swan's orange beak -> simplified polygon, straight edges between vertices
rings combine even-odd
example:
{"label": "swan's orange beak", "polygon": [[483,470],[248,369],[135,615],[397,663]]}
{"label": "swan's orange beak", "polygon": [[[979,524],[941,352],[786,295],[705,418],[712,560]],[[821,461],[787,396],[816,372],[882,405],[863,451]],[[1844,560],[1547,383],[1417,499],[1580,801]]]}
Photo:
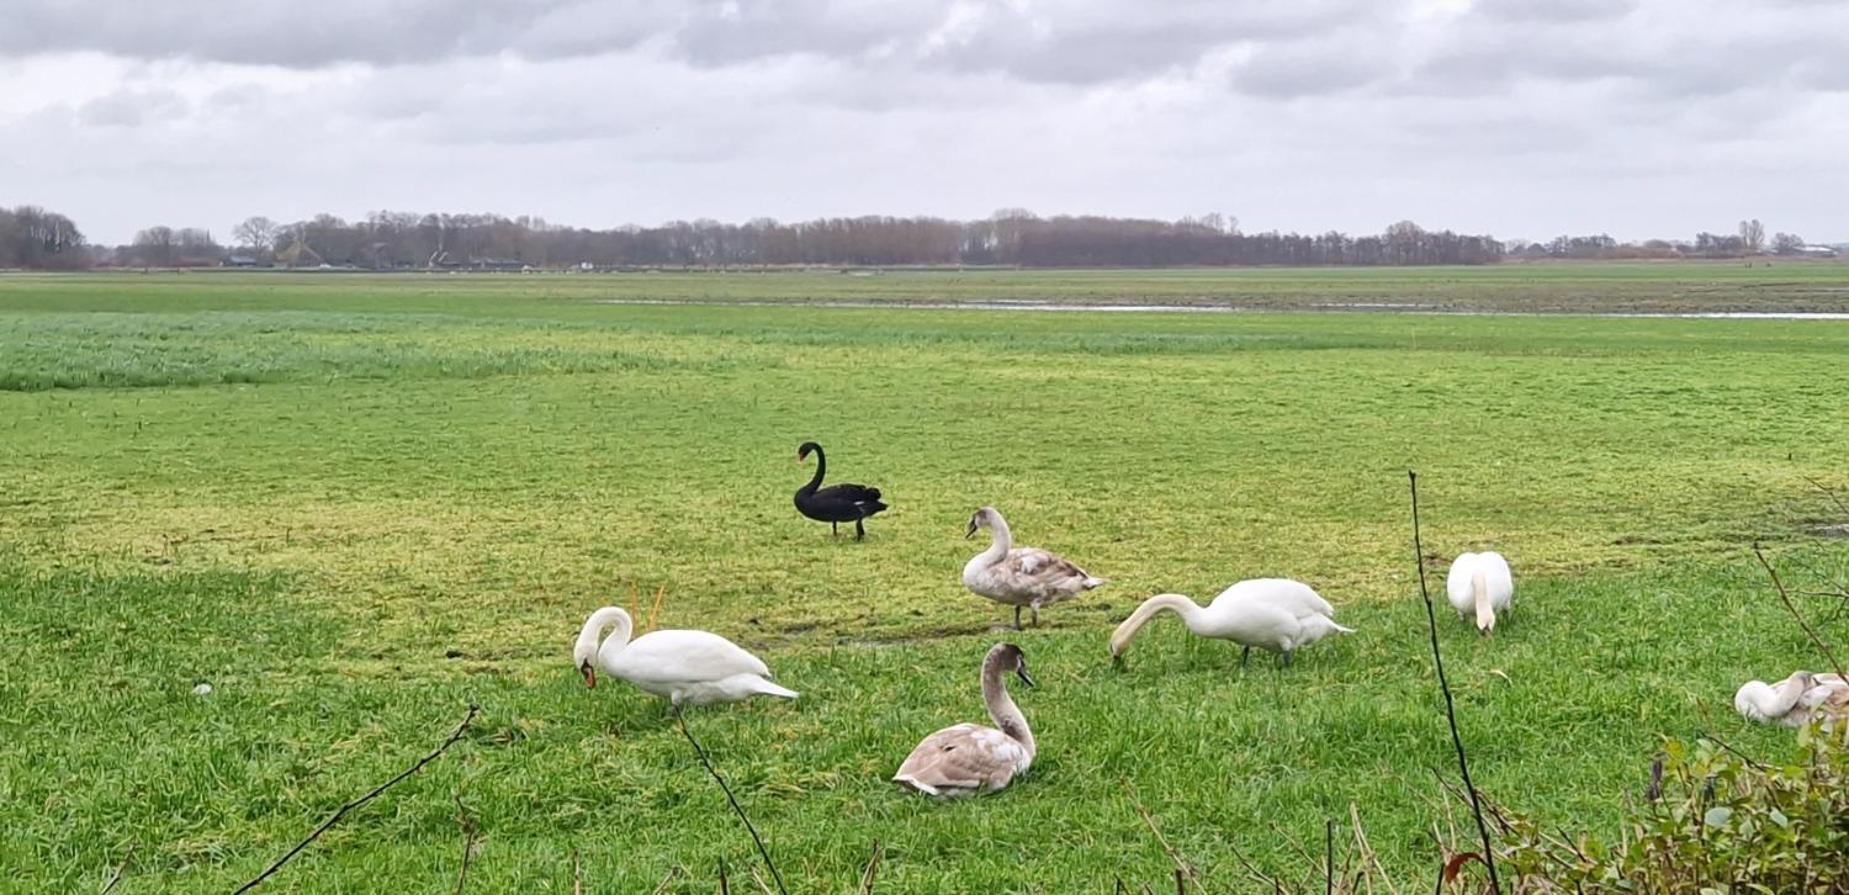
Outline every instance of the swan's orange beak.
{"label": "swan's orange beak", "polygon": [[581,672],[587,688],[594,688],[596,684],[595,668],[592,664],[587,662],[581,666]]}

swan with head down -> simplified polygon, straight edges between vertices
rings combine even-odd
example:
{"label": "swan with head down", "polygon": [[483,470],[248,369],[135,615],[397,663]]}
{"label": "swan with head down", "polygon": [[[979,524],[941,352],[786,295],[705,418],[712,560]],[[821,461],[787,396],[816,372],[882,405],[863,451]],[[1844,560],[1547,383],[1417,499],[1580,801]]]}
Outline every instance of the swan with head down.
{"label": "swan with head down", "polygon": [[[573,660],[588,687],[594,687],[599,669],[648,693],[668,699],[677,711],[684,705],[702,705],[742,701],[756,695],[796,698],[799,694],[770,681],[771,672],[762,660],[718,634],[695,630],[658,630],[630,640],[633,624],[628,612],[618,607],[604,607],[594,612],[585,623],[574,646]],[[599,637],[606,628],[615,630],[599,642]]]}
{"label": "swan with head down", "polygon": [[1218,595],[1207,607],[1201,607],[1182,594],[1158,594],[1143,602],[1113,633],[1109,645],[1114,662],[1120,662],[1138,631],[1156,615],[1165,611],[1176,613],[1191,632],[1202,637],[1229,640],[1244,647],[1241,662],[1243,668],[1253,647],[1280,653],[1284,666],[1289,666],[1295,651],[1318,641],[1333,633],[1354,633],[1333,620],[1334,608],[1307,584],[1289,579],[1268,578],[1239,581]]}

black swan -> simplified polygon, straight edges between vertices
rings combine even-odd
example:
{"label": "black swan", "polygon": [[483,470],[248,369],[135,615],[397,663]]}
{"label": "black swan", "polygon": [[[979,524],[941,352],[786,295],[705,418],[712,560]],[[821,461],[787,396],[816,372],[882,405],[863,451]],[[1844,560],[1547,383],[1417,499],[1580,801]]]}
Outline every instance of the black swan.
{"label": "black swan", "polygon": [[797,509],[808,518],[831,523],[831,530],[838,535],[838,523],[853,521],[855,525],[856,541],[864,538],[863,520],[888,508],[880,499],[880,489],[851,483],[836,484],[825,488],[820,487],[826,471],[826,460],[821,446],[813,442],[805,442],[798,448],[797,461],[803,462],[812,451],[817,457],[817,467],[813,478],[794,494],[794,502]]}

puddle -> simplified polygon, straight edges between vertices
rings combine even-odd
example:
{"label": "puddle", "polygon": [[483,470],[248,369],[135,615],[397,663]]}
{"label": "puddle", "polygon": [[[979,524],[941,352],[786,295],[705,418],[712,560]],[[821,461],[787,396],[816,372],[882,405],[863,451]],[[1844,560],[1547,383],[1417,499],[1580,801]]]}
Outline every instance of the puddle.
{"label": "puddle", "polygon": [[591,303],[624,306],[683,306],[996,311],[1074,313],[1156,313],[1201,314],[1336,312],[1390,313],[1447,316],[1499,317],[1535,317],[1580,316],[1649,319],[1709,319],[1720,320],[1849,321],[1849,312],[1753,311],[1681,312],[1566,311],[1550,312],[1447,309],[1435,305],[1380,303],[1320,303],[1297,307],[1275,306],[1132,304],[1094,304],[1025,300],[992,300],[916,302],[900,300],[878,301],[833,300],[823,301],[726,301],[627,299],[594,299]]}

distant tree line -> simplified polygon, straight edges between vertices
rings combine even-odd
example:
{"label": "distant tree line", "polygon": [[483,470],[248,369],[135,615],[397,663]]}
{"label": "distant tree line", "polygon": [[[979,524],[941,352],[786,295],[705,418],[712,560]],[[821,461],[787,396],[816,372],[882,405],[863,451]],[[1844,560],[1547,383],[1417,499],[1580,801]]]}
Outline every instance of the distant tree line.
{"label": "distant tree line", "polygon": [[91,260],[83,234],[68,217],[36,207],[23,205],[11,209],[0,207],[0,268],[61,269],[76,269],[89,266]]}
{"label": "distant tree line", "polygon": [[[804,265],[993,265],[1039,267],[1151,267],[1257,265],[1421,265],[1494,263],[1503,257],[1502,243],[1490,237],[1426,230],[1408,221],[1395,224],[1382,235],[1242,233],[1235,221],[1217,214],[1167,221],[1089,216],[1045,218],[1012,208],[978,221],[872,216],[785,223],[759,218],[739,225],[708,220],[599,230],[555,226],[537,218],[380,212],[351,223],[327,214],[288,225],[253,217],[234,229],[235,246],[226,256],[264,264],[349,266],[369,269],[557,267],[738,267]],[[165,254],[171,230],[158,239],[138,238],[128,253],[137,258]]]}
{"label": "distant tree line", "polygon": [[1546,243],[1513,241],[1506,246],[1508,256],[1523,259],[1541,258],[1590,259],[1649,259],[1698,258],[1719,259],[1742,258],[1770,253],[1782,256],[1807,255],[1835,255],[1834,249],[1810,245],[1799,235],[1783,232],[1775,233],[1768,242],[1763,224],[1758,219],[1742,220],[1734,234],[1698,233],[1692,242],[1653,239],[1638,243],[1622,243],[1605,234],[1589,236],[1559,236]]}
{"label": "distant tree line", "polygon": [[1621,243],[1607,235],[1561,236],[1544,243],[1427,230],[1408,220],[1395,223],[1380,234],[1241,232],[1236,219],[1214,214],[1171,221],[1093,216],[1041,217],[1023,209],[1005,209],[978,221],[872,216],[785,223],[760,218],[739,225],[707,220],[601,230],[556,226],[538,218],[491,215],[376,212],[356,222],[325,214],[287,224],[253,216],[233,228],[227,245],[205,229],[156,226],[138,232],[130,244],[112,248],[89,245],[69,218],[33,206],[0,210],[0,267],[67,269],[97,265],[145,267],[245,266],[330,267],[383,270],[569,268],[971,265],[1042,267],[1321,266],[1477,265],[1517,259],[1734,258],[1763,254],[1818,254],[1795,234],[1777,233],[1768,241],[1759,220],[1742,221],[1736,234],[1699,233],[1692,242]]}

